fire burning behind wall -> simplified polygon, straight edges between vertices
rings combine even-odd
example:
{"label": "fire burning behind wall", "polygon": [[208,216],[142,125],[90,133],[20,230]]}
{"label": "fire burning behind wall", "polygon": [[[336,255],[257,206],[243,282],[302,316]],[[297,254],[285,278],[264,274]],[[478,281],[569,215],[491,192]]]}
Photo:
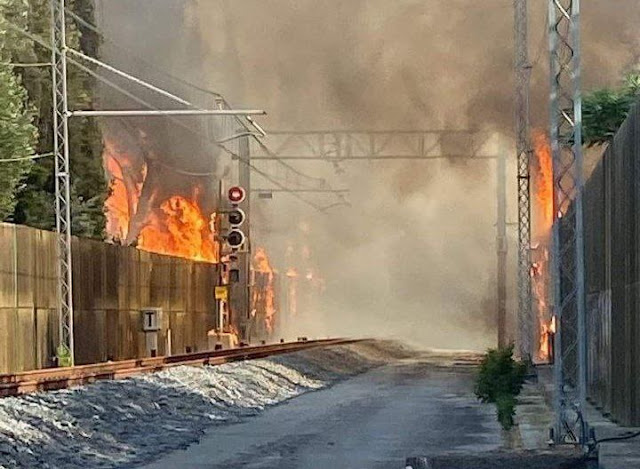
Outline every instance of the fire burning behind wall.
{"label": "fire burning behind wall", "polygon": [[103,160],[110,179],[110,194],[105,203],[107,222],[107,235],[112,241],[128,245],[135,245],[142,250],[200,261],[217,262],[219,258],[219,248],[214,239],[212,224],[213,214],[205,214],[201,205],[201,189],[197,184],[189,187],[190,195],[166,193],[167,182],[162,178],[155,177],[155,187],[149,180],[149,167],[146,161],[129,154],[116,142],[106,139],[104,147]]}
{"label": "fire burning behind wall", "polygon": [[554,211],[552,160],[550,144],[546,134],[541,131],[535,131],[533,138],[535,157],[532,170],[534,176],[532,189],[535,195],[532,206],[533,221],[532,232],[532,290],[535,310],[538,320],[538,354],[537,359],[541,361],[548,361],[550,357],[550,350],[549,337],[554,331],[549,304],[550,296],[550,273],[549,252]]}
{"label": "fire burning behind wall", "polygon": [[252,264],[254,275],[252,298],[252,310],[259,314],[258,321],[263,321],[263,325],[267,334],[273,333],[276,310],[275,303],[275,288],[274,284],[275,278],[275,272],[271,265],[269,258],[266,251],[263,247],[258,247],[254,256]]}
{"label": "fire burning behind wall", "polygon": [[113,239],[123,240],[127,238],[132,217],[136,213],[142,187],[146,174],[146,164],[137,169],[132,167],[131,160],[124,158],[118,158],[119,153],[116,146],[110,141],[106,140],[104,144],[103,160],[110,180],[110,193],[105,203],[107,223],[106,227],[108,236]]}
{"label": "fire burning behind wall", "polygon": [[202,212],[197,202],[197,191],[195,191],[194,198],[190,200],[180,196],[173,196],[163,202],[160,206],[160,210],[151,211],[139,235],[137,246],[141,249],[162,254],[171,255],[201,261],[216,262],[218,258],[218,249],[213,237],[209,222]]}

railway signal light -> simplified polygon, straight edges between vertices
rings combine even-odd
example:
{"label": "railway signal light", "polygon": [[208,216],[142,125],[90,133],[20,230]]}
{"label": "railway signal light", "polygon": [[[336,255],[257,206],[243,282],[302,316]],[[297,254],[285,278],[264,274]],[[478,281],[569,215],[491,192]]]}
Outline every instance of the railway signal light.
{"label": "railway signal light", "polygon": [[228,197],[230,202],[235,205],[239,204],[244,201],[246,197],[246,193],[243,187],[238,186],[234,186],[229,189],[228,193]]}
{"label": "railway signal light", "polygon": [[229,226],[229,230],[225,236],[228,246],[235,250],[241,248],[246,239],[244,232],[239,228],[246,221],[246,214],[239,206],[246,198],[246,193],[245,189],[239,186],[233,186],[228,190],[227,195],[230,208],[226,212],[226,216]]}
{"label": "railway signal light", "polygon": [[229,246],[236,249],[241,247],[245,241],[245,236],[243,232],[238,229],[231,229],[227,235],[226,241]]}
{"label": "railway signal light", "polygon": [[228,212],[228,220],[231,227],[238,227],[244,223],[246,216],[243,210],[239,208],[234,208]]}

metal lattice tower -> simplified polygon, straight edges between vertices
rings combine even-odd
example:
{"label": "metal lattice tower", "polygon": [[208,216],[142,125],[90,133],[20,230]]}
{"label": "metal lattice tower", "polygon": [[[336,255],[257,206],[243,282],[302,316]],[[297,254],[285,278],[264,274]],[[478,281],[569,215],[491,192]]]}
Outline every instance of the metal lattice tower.
{"label": "metal lattice tower", "polygon": [[530,249],[531,239],[530,184],[530,162],[531,152],[530,129],[529,98],[530,66],[528,58],[528,37],[527,0],[514,0],[516,91],[516,129],[518,209],[518,337],[520,357],[533,357],[532,341],[534,326],[532,314],[531,296],[532,292],[530,272],[531,264],[531,253]]}
{"label": "metal lattice tower", "polygon": [[552,253],[554,293],[554,311],[557,327],[554,345],[554,377],[556,389],[555,400],[556,421],[554,438],[557,443],[569,442],[585,444],[587,436],[587,426],[581,415],[586,401],[586,334],[585,311],[584,246],[582,192],[584,183],[582,149],[580,75],[580,0],[549,0],[549,29],[551,70],[551,139],[553,162],[554,194],[554,216]]}
{"label": "metal lattice tower", "polygon": [[65,0],[51,0],[52,28],[52,54],[53,122],[54,130],[53,134],[55,161],[55,200],[58,261],[58,303],[59,325],[59,346],[69,356],[71,366],[74,362],[73,304],[72,291],[71,229],[71,220],[68,123],[69,114],[67,96],[67,71],[65,17]]}

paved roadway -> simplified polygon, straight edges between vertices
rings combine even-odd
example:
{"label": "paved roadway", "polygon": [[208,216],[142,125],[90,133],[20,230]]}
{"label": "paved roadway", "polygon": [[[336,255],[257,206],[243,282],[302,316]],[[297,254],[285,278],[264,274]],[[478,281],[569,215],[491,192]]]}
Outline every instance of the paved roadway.
{"label": "paved roadway", "polygon": [[502,445],[501,430],[496,422],[493,406],[479,404],[472,395],[473,375],[466,369],[437,367],[432,357],[425,356],[381,367],[323,390],[305,394],[273,408],[242,423],[213,428],[197,445],[167,455],[146,469],[187,468],[228,469],[235,468],[258,469],[376,469],[403,468],[406,456],[445,453],[479,453],[499,449]]}

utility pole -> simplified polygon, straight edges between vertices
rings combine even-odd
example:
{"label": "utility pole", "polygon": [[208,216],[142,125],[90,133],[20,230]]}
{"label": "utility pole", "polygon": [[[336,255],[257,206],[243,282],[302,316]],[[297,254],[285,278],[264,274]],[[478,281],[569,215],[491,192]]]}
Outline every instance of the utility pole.
{"label": "utility pole", "polygon": [[497,256],[497,314],[498,336],[498,346],[501,347],[507,345],[506,327],[506,288],[507,274],[506,270],[507,248],[506,225],[506,155],[504,151],[500,151],[496,161],[497,212],[497,236],[496,240]]}
{"label": "utility pole", "polygon": [[52,69],[53,111],[53,138],[55,165],[55,199],[58,269],[58,289],[59,345],[57,354],[60,360],[58,365],[74,366],[74,323],[72,277],[71,225],[70,178],[68,124],[69,112],[67,94],[67,53],[65,23],[65,0],[51,0]]}
{"label": "utility pole", "polygon": [[240,314],[241,319],[239,322],[242,338],[246,340],[250,340],[250,332],[252,320],[251,315],[250,278],[251,248],[251,176],[250,157],[249,136],[244,136],[239,139],[238,178],[239,185],[246,191],[246,197],[239,207],[245,212],[244,231],[246,238],[245,245],[238,254],[239,281],[237,288],[236,314]]}
{"label": "utility pole", "polygon": [[552,250],[552,260],[554,292],[554,312],[557,328],[554,341],[554,373],[555,389],[554,404],[556,415],[554,439],[557,443],[572,442],[585,446],[588,438],[588,425],[584,418],[586,399],[586,342],[583,210],[582,201],[584,183],[582,145],[581,73],[580,34],[580,0],[549,0],[549,31],[551,94],[551,139],[554,187],[554,216]]}
{"label": "utility pole", "polygon": [[520,357],[524,358],[533,357],[533,325],[531,291],[531,250],[530,171],[531,143],[530,138],[530,111],[529,106],[530,74],[531,68],[528,57],[528,15],[527,0],[514,0],[515,54],[516,88],[516,114],[515,118],[517,162],[518,232],[518,338]]}

